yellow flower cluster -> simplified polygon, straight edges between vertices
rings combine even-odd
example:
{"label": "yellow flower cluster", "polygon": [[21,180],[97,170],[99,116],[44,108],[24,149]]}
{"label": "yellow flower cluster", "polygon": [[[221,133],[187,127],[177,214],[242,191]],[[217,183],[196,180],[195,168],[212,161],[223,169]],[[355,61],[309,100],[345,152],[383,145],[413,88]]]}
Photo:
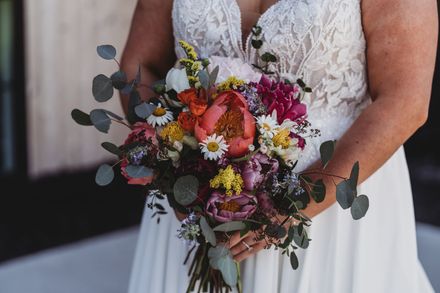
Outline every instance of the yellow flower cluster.
{"label": "yellow flower cluster", "polygon": [[232,76],[231,76],[217,86],[217,90],[220,91],[224,91],[229,90],[236,89],[240,86],[244,85],[245,83],[245,81],[237,78],[238,77]]}
{"label": "yellow flower cluster", "polygon": [[226,169],[220,169],[218,174],[214,178],[210,180],[210,187],[213,188],[221,188],[221,187],[225,188],[227,196],[232,196],[234,192],[237,194],[241,194],[244,183],[242,178],[239,173],[235,173],[231,165],[228,165]]}
{"label": "yellow flower cluster", "polygon": [[199,79],[197,76],[201,66],[201,62],[197,60],[198,57],[196,52],[194,48],[186,42],[182,40],[178,42],[185,52],[187,56],[187,58],[183,58],[179,59],[180,64],[186,68],[186,72],[188,77],[188,80],[191,86],[195,86],[198,81],[199,83]]}
{"label": "yellow flower cluster", "polygon": [[180,40],[179,43],[181,47],[182,47],[186,54],[188,58],[194,61],[196,61],[198,57],[196,52],[195,51],[194,47],[193,47],[189,44],[186,42],[182,40]]}
{"label": "yellow flower cluster", "polygon": [[160,134],[161,138],[168,141],[173,142],[178,141],[182,141],[184,137],[184,131],[178,123],[179,122],[172,121],[174,122],[169,122],[164,128]]}
{"label": "yellow flower cluster", "polygon": [[290,130],[285,128],[281,130],[272,138],[272,141],[275,147],[281,146],[284,150],[285,149],[289,148],[291,141],[290,134]]}

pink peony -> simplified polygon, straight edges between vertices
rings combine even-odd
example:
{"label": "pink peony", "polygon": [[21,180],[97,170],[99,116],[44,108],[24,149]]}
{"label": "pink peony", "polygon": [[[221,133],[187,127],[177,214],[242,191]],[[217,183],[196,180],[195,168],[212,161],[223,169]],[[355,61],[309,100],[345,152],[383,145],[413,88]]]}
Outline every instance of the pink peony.
{"label": "pink peony", "polygon": [[272,159],[265,155],[260,153],[256,153],[253,157],[244,164],[241,174],[244,182],[244,186],[246,190],[251,191],[258,188],[268,177],[268,175],[272,174],[278,171],[279,165],[278,161],[276,159]]}
{"label": "pink peony", "polygon": [[292,121],[297,121],[303,119],[307,112],[306,105],[301,103],[298,97],[299,91],[299,86],[283,82],[278,82],[270,80],[269,78],[263,75],[259,83],[254,85],[257,87],[257,92],[261,95],[263,103],[267,108],[269,114],[276,110],[278,121],[281,124],[284,120],[288,119]]}
{"label": "pink peony", "polygon": [[211,196],[207,203],[206,209],[206,213],[212,217],[219,222],[226,222],[243,220],[248,218],[256,211],[257,198],[249,193],[243,192],[239,195],[226,196],[226,195],[216,191],[211,194]]}

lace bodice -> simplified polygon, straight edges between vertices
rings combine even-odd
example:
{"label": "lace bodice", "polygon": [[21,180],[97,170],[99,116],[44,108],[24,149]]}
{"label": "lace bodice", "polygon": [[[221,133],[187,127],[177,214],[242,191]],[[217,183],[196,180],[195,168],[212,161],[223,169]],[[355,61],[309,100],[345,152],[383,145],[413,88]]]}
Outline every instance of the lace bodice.
{"label": "lace bodice", "polygon": [[[258,24],[262,29],[263,47],[258,51],[274,53],[279,61],[270,68],[279,76],[293,80],[300,76],[313,90],[313,94],[307,96],[305,101],[309,109],[309,119],[313,126],[321,130],[322,136],[316,139],[310,139],[302,161],[297,168],[302,169],[318,157],[318,147],[321,141],[329,139],[338,139],[348,128],[369,102],[370,98],[367,89],[365,50],[366,45],[361,20],[360,0],[279,0],[260,16]],[[247,37],[246,44],[242,44],[241,12],[236,0],[175,0],[173,10],[173,23],[177,57],[183,57],[183,53],[176,42],[182,39],[193,45],[201,56],[207,57],[212,55],[239,58],[250,64],[255,63],[258,56],[256,50],[250,46],[251,36]]]}

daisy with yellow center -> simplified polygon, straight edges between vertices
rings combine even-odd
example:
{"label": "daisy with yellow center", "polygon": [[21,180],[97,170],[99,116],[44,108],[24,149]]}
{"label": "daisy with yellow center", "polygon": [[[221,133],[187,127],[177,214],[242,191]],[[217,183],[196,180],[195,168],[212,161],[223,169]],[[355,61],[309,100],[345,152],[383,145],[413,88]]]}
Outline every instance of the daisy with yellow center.
{"label": "daisy with yellow center", "polygon": [[232,196],[234,194],[241,194],[244,184],[244,182],[240,174],[234,171],[231,165],[228,165],[226,169],[220,169],[218,174],[214,178],[210,180],[210,187],[215,189],[222,188],[226,190],[225,194],[228,196]]}
{"label": "daisy with yellow center", "polygon": [[173,113],[166,108],[161,106],[161,104],[159,104],[152,114],[147,118],[147,123],[154,127],[158,126],[162,126],[173,120]]}
{"label": "daisy with yellow center", "polygon": [[205,161],[206,160],[217,160],[221,158],[226,152],[227,151],[229,146],[227,144],[223,136],[219,135],[218,137],[215,133],[213,135],[209,136],[201,143],[200,144],[201,151],[204,156]]}
{"label": "daisy with yellow center", "polygon": [[279,125],[277,121],[276,116],[272,115],[263,115],[258,117],[257,117],[256,121],[259,128],[258,128],[260,133],[265,137],[273,138],[274,136],[277,132],[280,126]]}

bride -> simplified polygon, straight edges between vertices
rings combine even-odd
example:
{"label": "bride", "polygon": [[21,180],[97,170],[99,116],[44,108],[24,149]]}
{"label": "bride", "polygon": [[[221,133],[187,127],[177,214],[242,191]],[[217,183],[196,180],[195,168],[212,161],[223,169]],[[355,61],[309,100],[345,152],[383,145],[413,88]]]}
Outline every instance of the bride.
{"label": "bride", "polygon": [[[323,134],[307,145],[299,171],[309,168],[319,158],[318,147],[323,140],[337,139],[334,163],[327,166],[330,174],[349,174],[352,164],[359,160],[361,168],[359,192],[368,194],[370,198],[370,210],[362,221],[352,221],[350,214],[335,205],[335,188],[330,178],[323,178],[328,189],[325,202],[310,204],[304,212],[314,221],[308,233],[312,240],[309,249],[298,251],[301,265],[297,271],[292,271],[288,259],[280,255],[279,251],[262,249],[265,242],[256,242],[252,234],[243,236],[233,235],[230,244],[235,260],[241,262],[243,286],[245,292],[313,292],[321,293],[362,292],[434,292],[418,260],[411,188],[402,144],[426,121],[434,68],[438,30],[436,0],[430,0],[187,0],[139,0],[122,62],[123,71],[134,75],[140,62],[142,66],[143,82],[149,84],[163,78],[169,68],[183,55],[176,42],[181,39],[193,45],[201,56],[224,56],[252,64],[257,54],[250,44],[250,30],[255,23],[262,27],[265,49],[278,57],[279,61],[274,70],[279,76],[290,78],[301,77],[313,90],[312,96],[307,100],[309,120]],[[188,249],[176,236],[180,221],[169,213],[159,224],[150,219],[150,211],[146,210],[142,221],[129,290],[129,293],[184,292],[188,281],[187,268],[182,265]],[[148,98],[153,94],[144,88],[141,96]],[[123,98],[123,104],[127,108],[127,100]]]}

